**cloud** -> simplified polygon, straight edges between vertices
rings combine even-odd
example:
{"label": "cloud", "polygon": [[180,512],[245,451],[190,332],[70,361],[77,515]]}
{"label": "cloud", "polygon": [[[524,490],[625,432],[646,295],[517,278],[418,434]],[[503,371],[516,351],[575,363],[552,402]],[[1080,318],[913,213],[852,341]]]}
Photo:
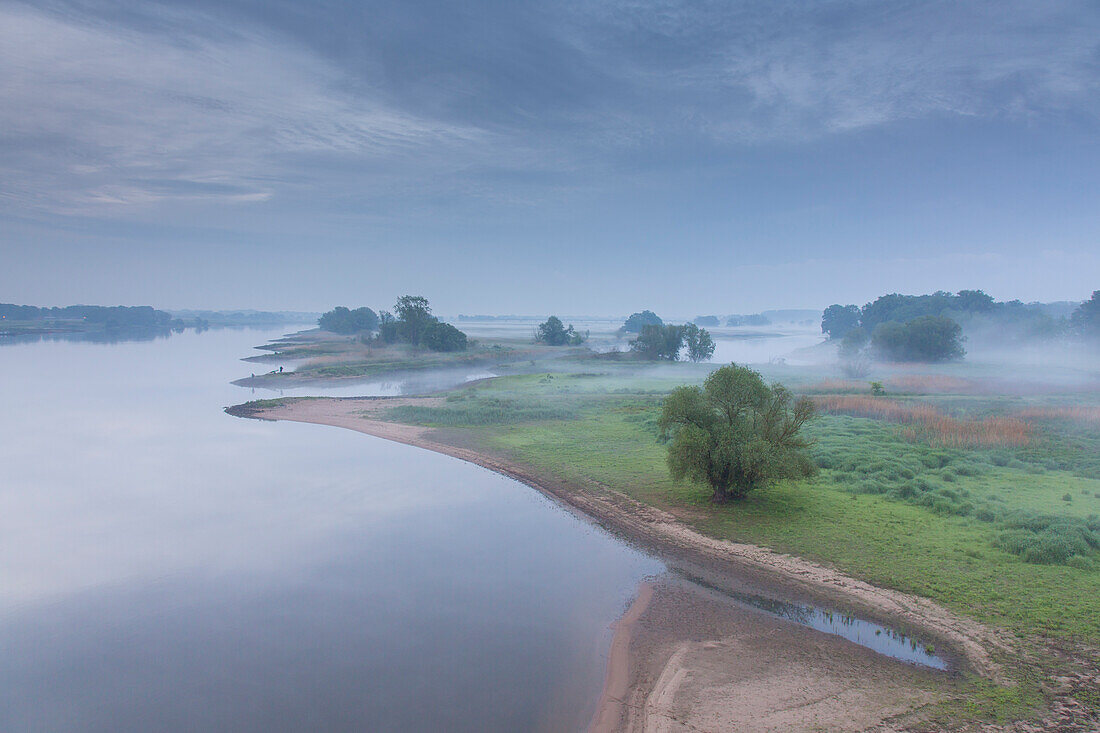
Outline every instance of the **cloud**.
{"label": "cloud", "polygon": [[1027,2],[925,3],[840,2],[755,4],[676,2],[628,2],[588,9],[595,32],[584,34],[583,46],[620,70],[621,78],[650,99],[672,99],[678,104],[656,106],[719,141],[738,143],[805,140],[907,120],[946,116],[1018,119],[1083,112],[1094,119],[1100,111],[1100,12],[1094,4],[1074,1],[1036,4]]}
{"label": "cloud", "polygon": [[879,2],[765,3],[638,1],[531,6],[513,2],[452,5],[329,3],[306,12],[239,0],[206,12],[202,5],[118,4],[122,10],[50,11],[10,3],[0,6],[0,210],[112,216],[171,202],[252,203],[293,192],[344,200],[348,207],[397,211],[443,201],[489,200],[504,205],[530,206],[572,192],[617,186],[623,170],[653,166],[657,176],[693,165],[703,156],[734,156],[752,146],[801,144],[905,121],[943,118],[1000,119],[1029,123],[1073,115],[1095,121],[1100,109],[1100,10],[1087,2],[883,3]]}
{"label": "cloud", "polygon": [[284,161],[292,156],[369,161],[396,159],[430,147],[459,148],[479,138],[478,130],[429,120],[391,108],[362,90],[348,91],[342,72],[287,39],[246,27],[227,32],[207,17],[208,32],[148,33],[121,26],[84,23],[73,17],[9,5],[0,7],[0,158],[4,199],[19,205],[69,213],[177,199],[213,199],[236,202],[265,200],[279,184],[296,175]]}

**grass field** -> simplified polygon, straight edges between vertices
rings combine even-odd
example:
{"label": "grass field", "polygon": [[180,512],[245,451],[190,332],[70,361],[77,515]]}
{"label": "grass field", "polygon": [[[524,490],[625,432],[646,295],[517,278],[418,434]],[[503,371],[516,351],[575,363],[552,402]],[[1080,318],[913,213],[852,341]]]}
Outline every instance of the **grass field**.
{"label": "grass field", "polygon": [[502,378],[452,395],[442,407],[416,412],[397,410],[394,419],[431,425],[470,428],[474,439],[544,473],[575,482],[594,480],[643,501],[675,511],[700,530],[716,537],[758,544],[830,564],[872,583],[930,597],[960,612],[1025,635],[1035,633],[1100,643],[1100,555],[1095,544],[1100,508],[1100,479],[1090,477],[1087,464],[1077,471],[1057,467],[1066,436],[1049,427],[1036,426],[1035,439],[1021,459],[1011,447],[972,449],[949,448],[903,435],[904,427],[886,420],[826,414],[812,424],[815,456],[823,468],[815,479],[779,483],[752,493],[746,500],[725,506],[711,505],[708,489],[671,480],[655,424],[662,395],[677,379],[583,374],[546,374]]}

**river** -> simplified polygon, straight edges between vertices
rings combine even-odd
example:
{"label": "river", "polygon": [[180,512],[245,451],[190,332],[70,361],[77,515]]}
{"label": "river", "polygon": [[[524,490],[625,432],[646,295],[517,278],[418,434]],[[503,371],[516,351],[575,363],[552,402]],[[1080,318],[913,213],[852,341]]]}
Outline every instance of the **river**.
{"label": "river", "polygon": [[[670,572],[663,563],[604,532],[523,484],[454,458],[336,428],[230,418],[222,409],[254,395],[229,383],[250,368],[239,359],[281,331],[216,330],[142,342],[100,343],[48,340],[0,345],[0,698],[0,731],[349,730],[395,731],[580,730],[591,720],[601,691],[614,623],[629,605],[642,580]],[[866,620],[779,598],[727,591],[726,601],[840,637],[907,662],[943,669],[947,662],[908,637]],[[334,386],[335,393],[404,392],[410,383]],[[438,377],[458,384],[471,376],[457,373]]]}
{"label": "river", "polygon": [[598,701],[613,622],[628,606],[640,580],[663,570],[659,562],[614,539],[522,484],[452,458],[333,428],[235,419],[221,410],[250,396],[228,382],[249,370],[239,359],[278,332],[220,330],[144,342],[101,344],[48,341],[0,346],[0,584],[0,731],[235,730],[567,730],[584,728]]}

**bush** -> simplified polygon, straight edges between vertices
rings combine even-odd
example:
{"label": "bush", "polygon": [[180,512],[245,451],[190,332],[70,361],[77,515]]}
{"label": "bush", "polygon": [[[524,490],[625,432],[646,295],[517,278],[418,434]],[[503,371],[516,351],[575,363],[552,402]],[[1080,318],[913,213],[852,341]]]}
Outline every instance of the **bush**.
{"label": "bush", "polygon": [[1042,564],[1066,564],[1073,555],[1087,556],[1091,551],[1100,548],[1100,537],[1087,521],[1069,517],[1058,517],[1047,515],[1030,515],[1023,513],[1016,513],[1003,518],[1009,528],[998,535],[996,542],[998,547],[1022,557],[1023,561]]}
{"label": "bush", "polygon": [[1065,564],[1070,567],[1080,570],[1087,571],[1093,570],[1095,566],[1091,559],[1083,555],[1074,555],[1067,559]]}
{"label": "bush", "polygon": [[464,351],[467,347],[467,335],[450,324],[439,321],[433,321],[425,324],[420,341],[421,345],[433,351],[443,352]]}

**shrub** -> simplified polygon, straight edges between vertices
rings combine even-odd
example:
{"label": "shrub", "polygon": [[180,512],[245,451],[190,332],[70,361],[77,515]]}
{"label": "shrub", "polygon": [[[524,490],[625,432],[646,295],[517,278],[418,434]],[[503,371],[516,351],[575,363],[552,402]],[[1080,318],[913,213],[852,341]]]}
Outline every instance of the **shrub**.
{"label": "shrub", "polygon": [[450,324],[439,321],[431,321],[423,326],[419,344],[433,351],[443,352],[464,351],[467,347],[467,335]]}
{"label": "shrub", "polygon": [[1068,558],[1065,564],[1070,567],[1080,570],[1087,571],[1093,570],[1095,566],[1091,559],[1083,555],[1078,554]]}
{"label": "shrub", "polygon": [[890,491],[889,496],[896,499],[909,500],[914,498],[921,493],[911,484],[907,483]]}
{"label": "shrub", "polygon": [[1031,515],[1020,512],[1005,516],[1004,523],[1009,528],[999,534],[996,540],[997,547],[1022,557],[1023,561],[1042,564],[1065,564],[1074,555],[1086,556],[1093,550],[1100,548],[1100,535],[1085,521],[1070,517],[1057,517],[1049,515]]}

